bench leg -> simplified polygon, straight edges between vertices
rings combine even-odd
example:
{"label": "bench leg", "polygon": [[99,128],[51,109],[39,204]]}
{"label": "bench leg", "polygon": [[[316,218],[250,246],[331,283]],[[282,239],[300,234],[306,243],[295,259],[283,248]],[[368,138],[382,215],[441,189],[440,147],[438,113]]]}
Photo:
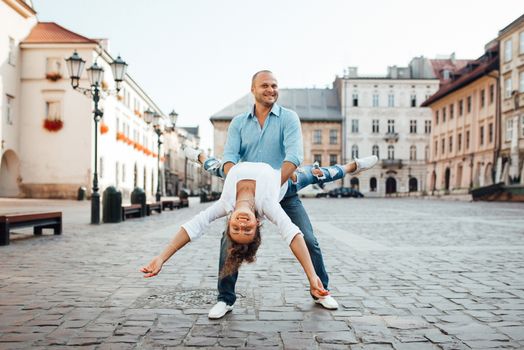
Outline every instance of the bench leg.
{"label": "bench leg", "polygon": [[6,221],[5,223],[0,223],[0,246],[10,245],[8,244],[10,243],[9,236],[9,225]]}
{"label": "bench leg", "polygon": [[42,226],[35,226],[33,229],[34,235],[42,235],[42,232],[44,227]]}
{"label": "bench leg", "polygon": [[61,222],[57,224],[53,227],[54,231],[54,235],[61,235],[62,233],[62,222]]}

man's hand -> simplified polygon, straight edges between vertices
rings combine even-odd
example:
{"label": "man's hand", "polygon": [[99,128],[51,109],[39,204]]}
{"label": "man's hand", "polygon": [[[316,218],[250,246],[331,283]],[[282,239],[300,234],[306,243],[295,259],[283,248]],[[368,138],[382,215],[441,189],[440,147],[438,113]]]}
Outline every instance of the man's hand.
{"label": "man's hand", "polygon": [[315,297],[320,299],[330,294],[328,291],[324,289],[323,285],[319,277],[315,276],[310,282],[310,293]]}
{"label": "man's hand", "polygon": [[144,277],[147,278],[156,276],[161,270],[164,262],[161,257],[157,256],[152,259],[148,265],[141,268],[140,271],[144,273]]}

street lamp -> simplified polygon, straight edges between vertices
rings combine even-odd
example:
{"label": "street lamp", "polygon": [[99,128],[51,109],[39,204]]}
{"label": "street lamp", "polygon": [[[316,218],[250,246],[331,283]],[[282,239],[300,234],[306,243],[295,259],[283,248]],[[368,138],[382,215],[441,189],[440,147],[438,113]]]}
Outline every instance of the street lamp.
{"label": "street lamp", "polygon": [[[103,67],[99,66],[96,61],[87,70],[90,86],[89,88],[83,88],[79,86],[80,80],[86,61],[81,58],[76,51],[66,60],[72,87],[76,90],[93,99],[94,105],[93,118],[95,123],[94,142],[94,166],[93,183],[91,199],[91,224],[100,224],[100,197],[98,185],[97,160],[98,156],[97,153],[98,131],[97,123],[103,115],[103,111],[99,110],[100,92],[100,87],[103,81],[104,71]],[[119,56],[111,63],[111,67],[116,85],[116,94],[120,90],[122,82],[125,76],[127,65]]]}
{"label": "street lamp", "polygon": [[[146,123],[153,125],[154,130],[157,135],[158,150],[157,155],[157,184],[156,201],[159,202],[161,201],[161,189],[160,182],[161,178],[160,165],[160,147],[162,144],[161,136],[162,136],[165,130],[164,120],[160,114],[155,113],[148,108],[144,113]],[[170,130],[168,129],[172,126],[168,126],[166,130]]]}

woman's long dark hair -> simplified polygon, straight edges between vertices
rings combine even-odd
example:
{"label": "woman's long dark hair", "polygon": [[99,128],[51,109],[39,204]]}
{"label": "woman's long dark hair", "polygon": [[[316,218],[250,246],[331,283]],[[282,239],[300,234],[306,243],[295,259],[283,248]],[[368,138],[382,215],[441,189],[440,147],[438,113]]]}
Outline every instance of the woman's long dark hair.
{"label": "woman's long dark hair", "polygon": [[[248,244],[240,244],[235,242],[230,238],[229,231],[229,224],[230,220],[228,218],[225,232],[228,246],[226,259],[223,267],[219,274],[221,278],[231,275],[237,272],[242,263],[253,263],[256,259],[256,254],[261,242],[260,226],[258,224],[257,226],[254,239]],[[258,215],[255,209],[255,215],[258,220]]]}

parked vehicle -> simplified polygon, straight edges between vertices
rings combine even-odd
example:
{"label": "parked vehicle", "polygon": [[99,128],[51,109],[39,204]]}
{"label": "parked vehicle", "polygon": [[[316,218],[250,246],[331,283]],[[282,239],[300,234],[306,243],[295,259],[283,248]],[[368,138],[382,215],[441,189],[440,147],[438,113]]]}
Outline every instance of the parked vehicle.
{"label": "parked vehicle", "polygon": [[310,197],[314,198],[327,197],[327,192],[325,191],[316,184],[312,184],[300,190],[298,193],[300,197]]}
{"label": "parked vehicle", "polygon": [[340,187],[332,190],[328,192],[329,197],[335,198],[350,197],[357,198],[361,198],[365,196],[359,191],[355,189],[346,187]]}

